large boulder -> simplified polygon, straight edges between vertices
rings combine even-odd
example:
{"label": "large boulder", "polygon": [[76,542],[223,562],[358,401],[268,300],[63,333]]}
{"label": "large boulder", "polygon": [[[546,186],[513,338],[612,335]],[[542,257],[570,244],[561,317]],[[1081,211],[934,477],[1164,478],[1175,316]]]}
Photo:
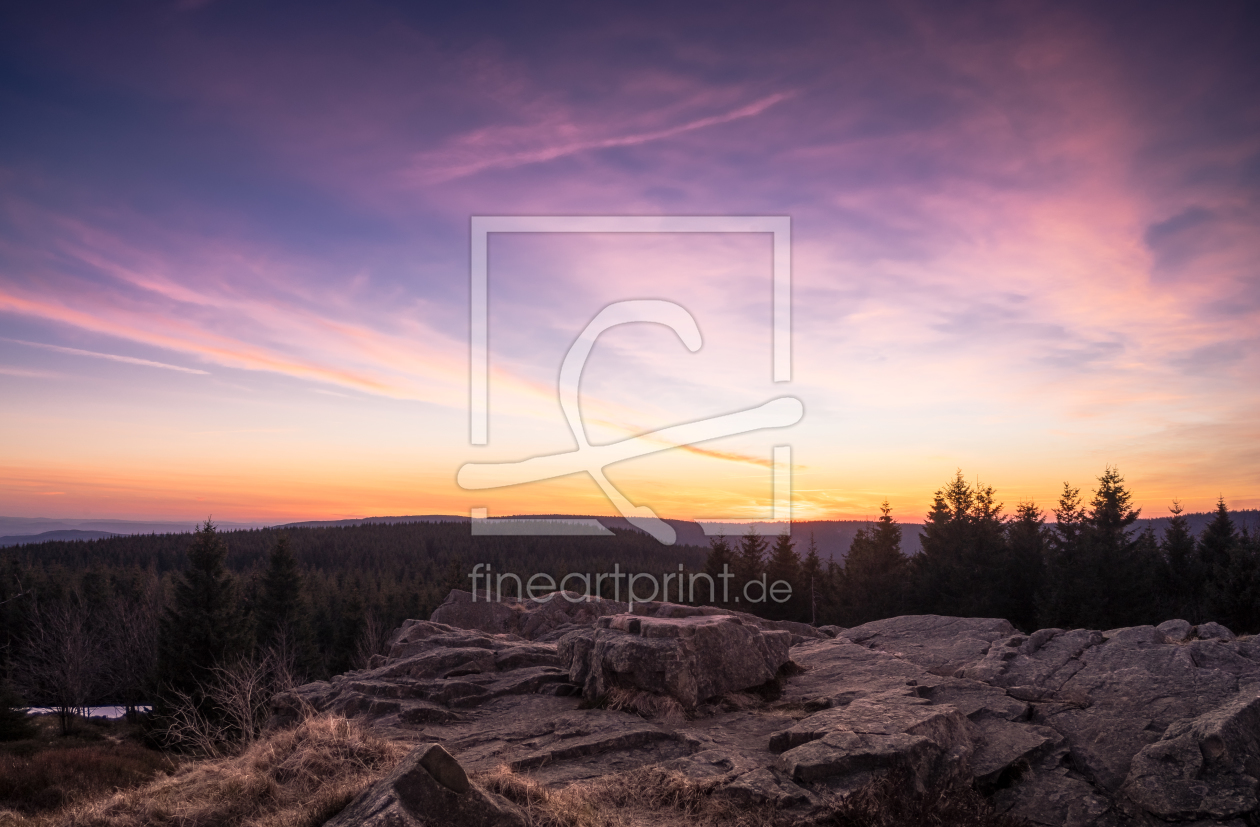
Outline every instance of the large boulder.
{"label": "large boulder", "polygon": [[529,822],[524,813],[512,803],[472,783],[459,763],[439,744],[428,744],[416,748],[385,778],[362,793],[339,814],[327,823],[325,827],[447,827],[454,824],[463,827],[527,827]]}
{"label": "large boulder", "polygon": [[597,628],[572,632],[559,641],[559,654],[571,681],[582,686],[585,698],[602,698],[615,688],[634,689],[674,698],[685,709],[692,710],[708,698],[758,687],[772,680],[789,658],[790,633],[785,631],[764,631],[730,615],[659,618],[619,615],[600,619]]}

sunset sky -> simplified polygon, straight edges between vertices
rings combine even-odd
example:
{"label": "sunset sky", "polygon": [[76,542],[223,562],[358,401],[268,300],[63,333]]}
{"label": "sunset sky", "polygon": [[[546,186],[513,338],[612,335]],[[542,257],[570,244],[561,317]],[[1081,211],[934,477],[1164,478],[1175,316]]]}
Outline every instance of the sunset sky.
{"label": "sunset sky", "polygon": [[[858,3],[566,4],[264,3],[260,2],[5,3],[0,35],[0,515],[278,522],[423,513],[613,513],[612,507],[586,475],[491,491],[463,491],[454,480],[460,465],[573,450],[555,390],[561,359],[579,332],[610,301],[667,298],[692,312],[705,343],[693,354],[664,326],[628,325],[601,336],[583,376],[583,413],[593,443],[797,396],[807,409],[801,423],[611,465],[607,476],[633,501],[671,519],[768,516],[771,448],[792,445],[794,515],[805,520],[868,517],[886,497],[901,520],[918,521],[955,470],[994,488],[1010,510],[1023,499],[1051,508],[1066,480],[1087,490],[1107,465],[1119,466],[1147,516],[1163,516],[1174,497],[1191,510],[1260,507],[1260,12],[1256,3]],[[469,436],[469,221],[481,215],[786,215],[792,220],[793,378],[771,382],[771,240],[767,234],[512,234],[490,239],[490,442],[474,448]]]}

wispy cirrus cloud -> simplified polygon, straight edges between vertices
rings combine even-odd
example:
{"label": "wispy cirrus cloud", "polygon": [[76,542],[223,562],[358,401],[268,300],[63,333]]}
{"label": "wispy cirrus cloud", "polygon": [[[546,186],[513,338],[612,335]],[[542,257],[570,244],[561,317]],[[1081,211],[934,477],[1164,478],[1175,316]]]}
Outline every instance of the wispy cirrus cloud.
{"label": "wispy cirrus cloud", "polygon": [[[518,128],[487,128],[455,139],[450,146],[422,153],[413,160],[411,171],[403,174],[406,179],[418,184],[443,183],[491,169],[505,169],[546,162],[587,151],[637,146],[759,115],[776,105],[793,97],[794,92],[778,92],[724,113],[698,118],[676,125],[648,131],[604,137],[571,138],[572,133],[593,133],[601,130],[591,125],[581,127],[568,123],[527,130],[524,136]],[[542,145],[526,148],[512,148],[513,144],[542,143]]]}
{"label": "wispy cirrus cloud", "polygon": [[80,356],[114,361],[122,363],[202,375],[208,375],[207,371],[129,356],[91,351],[43,343],[0,337],[0,341],[8,342],[21,345],[69,355]]}

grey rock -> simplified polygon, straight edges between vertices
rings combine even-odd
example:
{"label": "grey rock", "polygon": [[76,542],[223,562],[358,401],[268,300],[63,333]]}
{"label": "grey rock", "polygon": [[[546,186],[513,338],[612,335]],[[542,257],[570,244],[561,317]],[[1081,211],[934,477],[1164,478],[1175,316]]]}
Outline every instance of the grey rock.
{"label": "grey rock", "polygon": [[771,767],[760,767],[738,775],[729,781],[723,788],[723,795],[739,804],[771,804],[783,808],[805,804],[810,801],[809,795],[800,787],[784,778],[782,773]]}
{"label": "grey rock", "polygon": [[901,766],[908,769],[917,788],[921,791],[931,785],[965,777],[973,746],[965,717],[953,707],[933,705],[923,699],[891,694],[861,698],[844,707],[819,712],[787,730],[772,737],[769,746],[772,752],[782,751],[777,765],[796,783],[812,783]]}
{"label": "grey rock", "polygon": [[1107,643],[1132,647],[1149,646],[1157,646],[1168,642],[1166,636],[1154,626],[1144,625],[1145,626],[1128,627],[1110,630],[1102,633],[1103,637]]}
{"label": "grey rock", "polygon": [[1156,627],[1166,638],[1170,642],[1178,643],[1186,641],[1190,639],[1192,635],[1193,629],[1192,625],[1187,621],[1178,619],[1174,619],[1163,622]]}
{"label": "grey rock", "polygon": [[1180,721],[1171,726],[1157,742],[1146,747],[1135,757],[1123,792],[1146,811],[1163,819],[1230,818],[1253,813],[1258,805],[1256,792],[1260,773],[1260,685],[1253,684],[1223,705],[1189,721]]}
{"label": "grey rock", "polygon": [[889,652],[919,665],[936,674],[950,675],[979,661],[988,653],[994,641],[1010,637],[1016,631],[1007,620],[984,618],[955,618],[930,615],[916,615],[879,620],[846,630],[843,636],[851,641],[871,648]]}
{"label": "grey rock", "polygon": [[1194,627],[1194,633],[1197,638],[1201,640],[1217,639],[1227,641],[1233,641],[1236,637],[1232,631],[1220,624],[1215,622],[1208,622]]}
{"label": "grey rock", "polygon": [[812,802],[809,792],[793,782],[778,768],[768,765],[757,755],[744,751],[728,749],[705,749],[685,757],[666,762],[663,767],[680,772],[689,780],[707,785],[717,784],[719,794],[738,804],[771,804],[783,808],[805,805]]}
{"label": "grey rock", "polygon": [[327,827],[444,827],[456,824],[469,827],[526,827],[528,820],[523,812],[511,803],[470,783],[460,764],[439,745],[431,744],[416,748],[384,779],[363,792],[340,813],[327,823]]}
{"label": "grey rock", "polygon": [[1015,723],[990,717],[981,720],[977,725],[978,735],[975,739],[976,747],[971,759],[971,773],[982,790],[1007,785],[1042,758],[1062,745],[1065,741],[1058,732],[1048,727]]}
{"label": "grey rock", "polygon": [[637,689],[674,698],[686,709],[694,710],[704,699],[759,686],[771,680],[788,660],[790,633],[783,631],[765,631],[742,622],[739,618],[724,615],[675,618],[650,618],[631,615],[617,615],[601,619],[599,628],[578,631],[564,637],[559,644],[559,656],[568,669],[569,680],[582,685],[585,698],[601,698],[615,688]]}
{"label": "grey rock", "polygon": [[1044,770],[1034,770],[1016,786],[998,791],[993,798],[995,808],[1000,812],[1025,819],[1036,825],[1047,827],[1110,827],[1119,823],[1111,801],[1086,781],[1066,768],[1058,767]]}

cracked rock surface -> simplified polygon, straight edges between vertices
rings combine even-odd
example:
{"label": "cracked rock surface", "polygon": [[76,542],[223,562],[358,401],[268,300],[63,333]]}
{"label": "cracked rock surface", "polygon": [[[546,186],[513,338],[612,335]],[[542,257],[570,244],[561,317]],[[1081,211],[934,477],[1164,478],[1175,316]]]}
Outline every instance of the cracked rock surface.
{"label": "cracked rock surface", "polygon": [[[277,721],[305,706],[355,716],[394,739],[440,744],[472,774],[505,766],[556,787],[655,763],[718,786],[719,793],[741,803],[772,803],[806,813],[826,796],[849,791],[895,766],[905,768],[916,787],[957,779],[973,783],[1001,809],[1040,825],[1247,824],[1260,819],[1260,643],[1210,623],[1196,628],[1183,621],[1105,631],[1044,629],[1025,636],[1002,620],[919,616],[892,618],[849,629],[786,628],[665,603],[636,605],[633,616],[601,601],[580,611],[518,605],[509,626],[535,635],[489,631],[502,626],[491,603],[476,617],[469,602],[455,602],[459,610],[434,613],[472,626],[409,620],[394,634],[389,655],[375,657],[370,668],[299,688],[275,699]],[[626,711],[585,706],[611,685],[678,695],[687,717],[651,720]],[[781,663],[780,647],[794,666],[766,685]],[[594,656],[600,640],[609,642],[603,659]],[[529,619],[538,610],[550,613],[546,623]],[[710,671],[734,677],[712,682]]]}

